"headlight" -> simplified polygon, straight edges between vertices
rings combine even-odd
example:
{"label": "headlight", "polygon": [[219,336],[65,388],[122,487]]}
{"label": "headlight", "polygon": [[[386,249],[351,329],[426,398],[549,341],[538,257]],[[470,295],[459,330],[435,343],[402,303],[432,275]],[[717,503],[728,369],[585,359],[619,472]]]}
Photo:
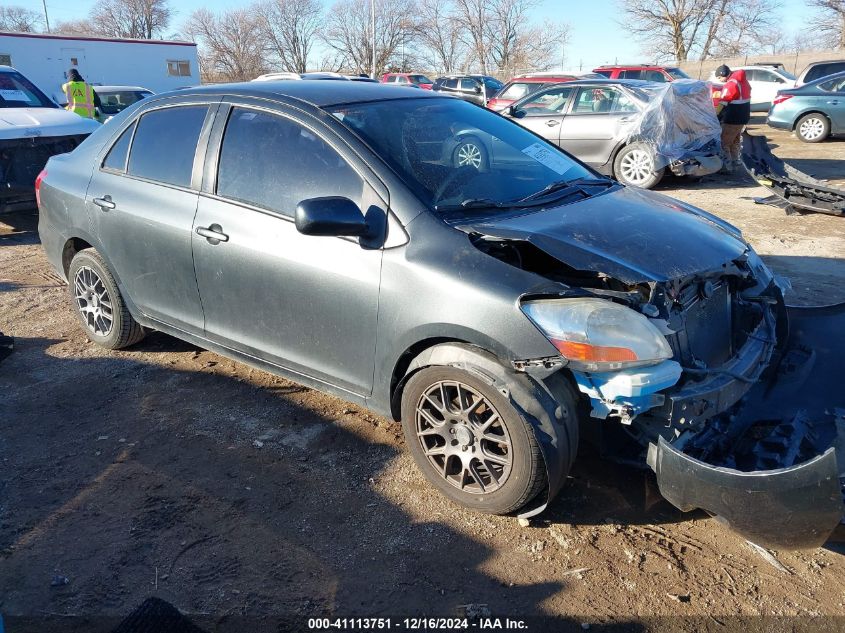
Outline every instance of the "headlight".
{"label": "headlight", "polygon": [[596,298],[573,298],[530,301],[522,303],[521,309],[568,361],[570,367],[577,370],[594,372],[618,370],[624,368],[655,364],[673,356],[672,351],[663,335],[640,313],[610,301]]}

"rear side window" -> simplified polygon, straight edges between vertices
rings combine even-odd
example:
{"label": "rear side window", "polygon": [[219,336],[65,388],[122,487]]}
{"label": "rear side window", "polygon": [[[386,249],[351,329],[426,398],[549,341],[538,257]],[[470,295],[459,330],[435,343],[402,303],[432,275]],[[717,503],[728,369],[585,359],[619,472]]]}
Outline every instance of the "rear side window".
{"label": "rear side window", "polygon": [[299,202],[310,198],[330,196],[343,196],[360,204],[363,188],[363,180],[336,151],[312,131],[292,120],[281,116],[242,108],[233,108],[223,138],[218,168],[217,195],[271,210],[292,217]]}
{"label": "rear side window", "polygon": [[135,125],[133,124],[124,131],[110,149],[103,162],[103,168],[116,171],[123,172],[126,170],[126,162],[132,135]]}
{"label": "rear side window", "polygon": [[659,71],[650,70],[645,72],[643,78],[648,81],[659,82],[665,83],[667,80],[664,74]]}
{"label": "rear side window", "polygon": [[627,70],[619,72],[619,77],[625,79],[629,79],[638,80],[642,79],[643,72],[640,70]]}
{"label": "rear side window", "polygon": [[604,76],[610,78],[611,76],[612,71],[608,70],[600,70],[602,69],[594,71],[596,73]]}
{"label": "rear side window", "polygon": [[845,92],[845,77],[841,77],[836,79],[821,83],[818,87],[826,91],[838,93]]}
{"label": "rear side window", "polygon": [[825,76],[843,71],[845,71],[845,62],[832,63],[820,64],[810,69],[805,78],[805,83],[810,82]]}
{"label": "rear side window", "polygon": [[139,120],[129,156],[128,174],[168,184],[186,187],[190,186],[194,159],[199,136],[208,110],[207,106],[181,106],[152,111],[143,115]]}

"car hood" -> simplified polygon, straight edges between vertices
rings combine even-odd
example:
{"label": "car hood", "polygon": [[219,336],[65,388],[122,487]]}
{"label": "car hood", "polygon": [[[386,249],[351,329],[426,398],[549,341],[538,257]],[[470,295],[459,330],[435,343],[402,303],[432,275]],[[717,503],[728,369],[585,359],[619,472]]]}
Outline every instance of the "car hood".
{"label": "car hood", "polygon": [[749,248],[738,229],[708,213],[662,195],[630,187],[619,187],[581,201],[561,206],[546,207],[538,211],[459,225],[460,230],[500,239],[526,241],[572,268],[606,274],[628,284],[650,281],[664,281],[714,269],[741,256]]}
{"label": "car hood", "polygon": [[65,136],[84,134],[90,134],[100,126],[96,121],[84,118],[74,113],[58,108],[42,108],[6,108],[0,109],[0,139],[11,139]]}

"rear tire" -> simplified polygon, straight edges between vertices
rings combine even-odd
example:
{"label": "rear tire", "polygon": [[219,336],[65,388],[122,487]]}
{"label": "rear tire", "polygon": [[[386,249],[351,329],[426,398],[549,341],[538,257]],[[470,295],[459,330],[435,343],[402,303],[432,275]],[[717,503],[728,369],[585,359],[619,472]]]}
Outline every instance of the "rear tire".
{"label": "rear tire", "polygon": [[800,118],[797,122],[795,128],[796,136],[802,141],[808,143],[816,143],[824,141],[830,134],[830,122],[826,116],[818,113],[810,113]]}
{"label": "rear tire", "polygon": [[[490,514],[506,514],[514,512],[528,503],[543,489],[547,482],[545,463],[531,424],[511,404],[509,400],[490,385],[469,372],[452,367],[432,366],[420,370],[408,380],[402,394],[402,423],[406,441],[417,465],[429,481],[443,494],[460,505]],[[569,447],[559,449],[569,451]]]}
{"label": "rear tire", "polygon": [[120,349],[138,343],[144,336],[144,330],[133,318],[120,294],[117,284],[100,254],[95,249],[86,249],[77,253],[72,259],[68,273],[68,277],[71,301],[84,331],[90,340],[107,349]]}
{"label": "rear tire", "polygon": [[664,176],[665,168],[655,169],[654,164],[653,152],[645,145],[638,143],[633,143],[622,148],[617,154],[614,160],[613,167],[614,175],[617,180],[625,185],[634,186],[645,189],[650,189],[657,185]]}
{"label": "rear tire", "polygon": [[460,142],[453,153],[453,164],[455,168],[466,167],[470,167],[478,171],[483,171],[487,169],[488,163],[488,159],[486,150],[482,143],[474,137],[467,137]]}

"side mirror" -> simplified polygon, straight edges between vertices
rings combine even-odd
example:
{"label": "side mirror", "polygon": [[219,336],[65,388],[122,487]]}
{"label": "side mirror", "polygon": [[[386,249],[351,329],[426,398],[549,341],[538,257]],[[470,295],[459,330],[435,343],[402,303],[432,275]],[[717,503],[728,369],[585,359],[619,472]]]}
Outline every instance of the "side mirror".
{"label": "side mirror", "polygon": [[480,86],[475,86],[474,91],[475,94],[481,94],[482,91]]}
{"label": "side mirror", "polygon": [[512,105],[506,109],[507,116],[518,119],[520,119],[526,116],[526,111],[518,109]]}
{"label": "side mirror", "polygon": [[295,212],[295,225],[298,231],[304,235],[323,236],[366,236],[371,231],[363,214],[357,205],[348,198],[340,197],[323,197],[304,200],[297,205]]}

